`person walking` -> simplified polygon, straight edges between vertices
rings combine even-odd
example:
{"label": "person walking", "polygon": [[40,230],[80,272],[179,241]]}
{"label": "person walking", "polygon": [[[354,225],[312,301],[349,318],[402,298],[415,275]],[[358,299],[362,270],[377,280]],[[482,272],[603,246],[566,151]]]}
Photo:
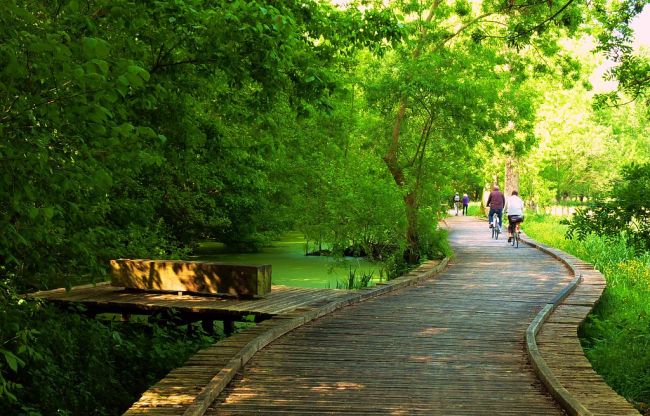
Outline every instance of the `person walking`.
{"label": "person walking", "polygon": [[507,215],[509,223],[508,226],[508,242],[511,242],[513,234],[515,231],[516,224],[520,223],[524,221],[524,203],[522,199],[518,196],[518,192],[515,190],[506,202],[504,209]]}
{"label": "person walking", "polygon": [[455,215],[458,216],[459,212],[460,197],[458,192],[456,192],[454,198],[454,203]]}
{"label": "person walking", "polygon": [[464,193],[462,200],[462,208],[463,216],[466,216],[468,212],[468,207],[470,199],[469,198],[467,193]]}
{"label": "person walking", "polygon": [[493,227],[492,223],[494,215],[496,214],[499,220],[499,228],[502,224],[502,217],[503,209],[505,205],[505,197],[503,193],[499,189],[499,185],[494,185],[493,190],[490,194],[487,201],[486,205],[490,208],[489,213],[489,228]]}

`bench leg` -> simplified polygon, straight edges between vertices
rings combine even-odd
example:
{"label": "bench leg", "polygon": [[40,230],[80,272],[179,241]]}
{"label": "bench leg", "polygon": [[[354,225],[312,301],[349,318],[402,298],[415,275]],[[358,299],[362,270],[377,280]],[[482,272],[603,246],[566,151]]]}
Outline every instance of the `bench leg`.
{"label": "bench leg", "polygon": [[235,328],[234,325],[234,321],[232,320],[224,320],[223,323],[224,328],[224,332],[226,335],[230,335],[233,334]]}
{"label": "bench leg", "polygon": [[214,330],[214,320],[210,319],[203,319],[201,322],[202,327],[205,332],[209,335],[214,335],[215,331]]}

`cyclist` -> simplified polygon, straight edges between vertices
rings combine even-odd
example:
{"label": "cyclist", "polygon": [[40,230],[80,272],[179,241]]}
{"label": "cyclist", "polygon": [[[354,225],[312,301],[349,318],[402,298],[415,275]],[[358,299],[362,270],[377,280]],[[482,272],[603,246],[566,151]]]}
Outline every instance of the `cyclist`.
{"label": "cyclist", "polygon": [[518,192],[515,190],[506,202],[505,206],[505,210],[507,214],[509,223],[508,228],[508,242],[511,242],[513,234],[515,231],[516,224],[520,223],[524,221],[524,203],[522,199],[518,196]]}
{"label": "cyclist", "polygon": [[503,193],[499,191],[499,186],[494,184],[493,190],[490,194],[487,201],[486,205],[490,207],[489,214],[489,228],[492,228],[493,216],[496,214],[499,220],[500,227],[502,223],[502,217],[503,209],[505,205],[505,197]]}

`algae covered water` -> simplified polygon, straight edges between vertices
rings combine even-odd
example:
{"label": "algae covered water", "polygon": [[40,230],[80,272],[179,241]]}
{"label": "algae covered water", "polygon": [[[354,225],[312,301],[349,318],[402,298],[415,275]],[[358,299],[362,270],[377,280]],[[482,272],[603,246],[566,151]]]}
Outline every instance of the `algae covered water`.
{"label": "algae covered water", "polygon": [[337,288],[337,282],[347,281],[350,270],[356,270],[356,275],[360,277],[361,273],[373,273],[373,281],[379,281],[381,263],[371,262],[364,259],[350,257],[336,258],[321,256],[305,256],[305,240],[301,233],[293,232],[287,234],[259,252],[251,253],[238,253],[228,252],[224,246],[218,243],[206,243],[202,244],[196,256],[190,260],[198,260],[225,262],[241,264],[272,264],[272,283],[278,285],[319,288]]}

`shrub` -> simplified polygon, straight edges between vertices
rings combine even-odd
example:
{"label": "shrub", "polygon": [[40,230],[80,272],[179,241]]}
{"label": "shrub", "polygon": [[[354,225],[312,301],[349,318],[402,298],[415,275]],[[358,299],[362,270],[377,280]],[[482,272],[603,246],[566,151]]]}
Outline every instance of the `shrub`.
{"label": "shrub", "polygon": [[629,243],[639,251],[650,250],[650,163],[643,165],[631,165],[624,167],[621,173],[621,179],[613,182],[611,191],[601,199],[591,203],[585,209],[578,209],[574,217],[567,223],[569,227],[567,233],[568,239],[577,236],[578,240],[584,240],[591,232],[611,240],[615,240],[624,233]]}
{"label": "shrub", "polygon": [[78,309],[67,312],[37,301],[27,301],[18,297],[5,284],[2,288],[2,308],[0,312],[0,408],[0,414],[61,415],[110,415],[121,414],[138,398],[141,393],[172,369],[179,366],[198,349],[214,341],[198,332],[191,336],[183,328],[147,323],[125,323],[92,319],[78,313],[83,311]]}

